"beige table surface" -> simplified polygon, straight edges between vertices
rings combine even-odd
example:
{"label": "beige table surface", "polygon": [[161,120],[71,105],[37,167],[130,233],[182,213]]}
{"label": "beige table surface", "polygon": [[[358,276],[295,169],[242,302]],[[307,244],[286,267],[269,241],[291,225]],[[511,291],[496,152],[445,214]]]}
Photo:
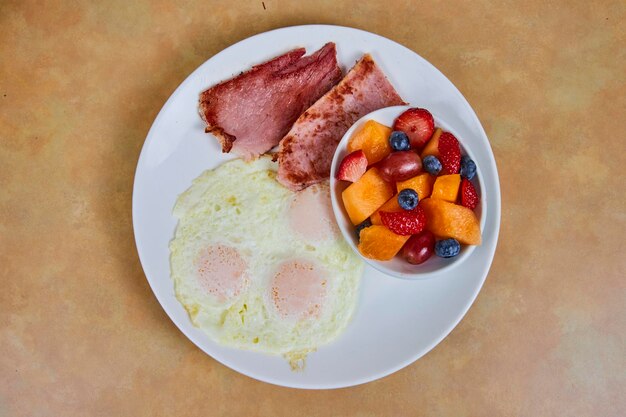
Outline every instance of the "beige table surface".
{"label": "beige table surface", "polygon": [[[160,1],[46,2],[0,1],[0,416],[177,416],[626,416],[626,186],[626,3],[622,1],[439,1],[201,1],[175,5]],[[189,342],[167,317],[149,288],[136,254],[131,219],[131,197],[134,171],[143,141],[158,111],[179,83],[202,62],[236,41],[273,28],[308,23],[342,24],[374,32],[406,45],[434,64],[456,84],[477,112],[490,139],[499,168],[503,206],[500,239],[492,268],[484,287],[465,319],[440,345],[416,363],[384,379],[358,387],[328,391],[299,391],[258,382],[220,365]]]}

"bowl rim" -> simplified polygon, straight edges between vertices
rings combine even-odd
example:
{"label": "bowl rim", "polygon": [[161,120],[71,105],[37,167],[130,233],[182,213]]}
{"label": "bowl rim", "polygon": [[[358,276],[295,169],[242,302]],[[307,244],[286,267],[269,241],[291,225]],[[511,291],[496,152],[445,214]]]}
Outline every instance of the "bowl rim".
{"label": "bowl rim", "polygon": [[[346,151],[347,143],[355,130],[368,120],[372,119],[376,120],[377,116],[394,111],[398,112],[394,119],[407,109],[420,107],[414,104],[410,103],[406,105],[390,106],[375,110],[363,116],[350,126],[336,147],[331,164],[330,175],[330,184],[331,204],[336,223],[348,245],[367,264],[383,274],[405,280],[425,280],[434,278],[460,265],[471,256],[478,245],[464,245],[461,250],[461,254],[451,259],[447,265],[432,271],[408,273],[395,270],[389,267],[392,261],[379,261],[367,258],[360,253],[355,243],[354,230],[347,230],[340,219],[345,217],[343,203],[337,197],[335,191],[340,183],[336,178],[336,173],[339,163],[339,156]],[[487,201],[482,173],[478,165],[475,178],[479,185],[481,198],[480,214],[479,221],[482,236],[486,221],[486,208],[483,204]],[[435,126],[451,133],[456,137],[460,137],[454,128],[442,117],[428,110],[433,115]],[[462,154],[467,155],[474,161],[475,157],[470,149],[459,138]]]}

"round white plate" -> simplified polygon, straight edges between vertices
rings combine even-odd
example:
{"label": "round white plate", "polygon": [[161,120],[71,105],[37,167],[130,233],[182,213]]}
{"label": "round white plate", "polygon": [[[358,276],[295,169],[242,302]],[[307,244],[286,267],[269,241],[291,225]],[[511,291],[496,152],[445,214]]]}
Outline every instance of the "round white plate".
{"label": "round white plate", "polygon": [[[500,225],[500,191],[496,165],[487,137],[474,111],[453,84],[433,66],[411,50],[380,36],[351,28],[320,25],[309,25],[279,29],[248,38],[218,53],[199,67],[181,84],[164,105],[148,134],[136,170],[133,197],[133,221],[137,248],[144,271],[157,298],[168,315],[183,333],[201,349],[226,366],[256,379],[283,386],[314,389],[352,386],[386,376],[410,364],[436,346],[460,321],[476,297],[486,277],[494,255]],[[483,244],[457,268],[450,269],[433,279],[418,281],[403,280],[387,276],[370,267],[366,267],[358,306],[352,321],[344,333],[334,342],[309,355],[304,371],[294,373],[284,358],[219,346],[191,324],[186,312],[176,299],[170,274],[168,245],[174,234],[176,222],[171,212],[178,195],[189,187],[193,179],[206,169],[214,168],[233,157],[221,153],[216,141],[204,132],[204,124],[198,115],[197,106],[199,92],[214,84],[295,47],[305,47],[310,54],[329,41],[336,42],[340,66],[346,71],[365,53],[370,53],[405,101],[422,106],[443,117],[455,128],[465,146],[471,148],[482,173],[489,201],[483,233]]]}

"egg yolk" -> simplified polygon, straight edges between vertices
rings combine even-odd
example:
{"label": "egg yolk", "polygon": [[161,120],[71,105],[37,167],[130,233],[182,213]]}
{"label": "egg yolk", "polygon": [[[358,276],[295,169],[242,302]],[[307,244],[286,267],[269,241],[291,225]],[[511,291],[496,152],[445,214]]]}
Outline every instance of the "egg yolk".
{"label": "egg yolk", "polygon": [[225,245],[212,245],[203,250],[199,257],[197,264],[197,277],[202,288],[210,294],[216,297],[218,301],[225,301],[239,295],[247,283],[247,265],[245,261],[236,249]]}
{"label": "egg yolk", "polygon": [[327,292],[327,274],[325,270],[316,264],[306,260],[292,259],[280,264],[273,278],[270,286],[272,303],[280,315],[285,318],[294,319],[314,318],[319,317]]}
{"label": "egg yolk", "polygon": [[295,194],[290,205],[288,215],[289,223],[292,229],[303,238],[312,241],[318,241],[332,239],[339,232],[333,216],[328,186],[318,185],[313,185]]}

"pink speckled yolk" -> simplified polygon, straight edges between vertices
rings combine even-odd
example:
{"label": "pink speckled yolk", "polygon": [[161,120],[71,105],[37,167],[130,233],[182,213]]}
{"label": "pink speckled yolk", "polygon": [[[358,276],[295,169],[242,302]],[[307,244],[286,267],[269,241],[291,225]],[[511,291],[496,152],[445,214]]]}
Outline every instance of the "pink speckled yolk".
{"label": "pink speckled yolk", "polygon": [[289,210],[288,216],[290,225],[293,230],[304,239],[315,241],[330,239],[339,232],[333,216],[328,186],[319,185],[315,185],[297,193],[292,200]]}
{"label": "pink speckled yolk", "polygon": [[223,245],[214,245],[206,248],[201,254],[197,263],[197,276],[201,286],[205,290],[210,294],[216,297],[220,302],[238,296],[248,281],[246,276],[247,265],[245,261],[236,249]]}
{"label": "pink speckled yolk", "polygon": [[309,261],[296,259],[283,262],[279,267],[270,285],[272,302],[280,315],[285,318],[298,319],[319,317],[323,305],[327,294],[327,274],[325,270],[316,264]]}

